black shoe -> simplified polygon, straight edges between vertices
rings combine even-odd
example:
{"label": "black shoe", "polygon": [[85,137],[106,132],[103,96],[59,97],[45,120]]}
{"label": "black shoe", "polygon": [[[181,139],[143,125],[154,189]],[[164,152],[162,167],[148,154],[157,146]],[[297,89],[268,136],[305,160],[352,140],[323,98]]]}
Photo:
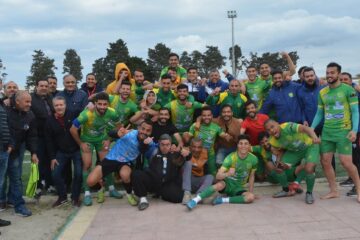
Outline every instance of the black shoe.
{"label": "black shoe", "polygon": [[0,227],[2,227],[11,225],[11,222],[6,220],[0,219]]}
{"label": "black shoe", "polygon": [[6,203],[4,202],[2,203],[0,203],[0,212],[6,210]]}
{"label": "black shoe", "polygon": [[77,200],[72,200],[72,206],[75,207],[80,207],[81,205],[81,201]]}
{"label": "black shoe", "polygon": [[14,204],[10,202],[7,202],[6,205],[6,207],[10,208],[14,208]]}
{"label": "black shoe", "polygon": [[37,188],[34,196],[35,201],[36,200],[40,200],[40,199],[42,195],[43,194],[41,189],[38,188],[38,190]]}
{"label": "black shoe", "polygon": [[68,203],[68,200],[65,198],[58,198],[56,202],[52,205],[53,208],[62,206],[63,205]]}
{"label": "black shoe", "polygon": [[355,196],[357,196],[356,188],[354,186],[350,191],[345,194],[350,197]]}
{"label": "black shoe", "polygon": [[339,185],[343,187],[353,186],[354,184],[352,179],[350,178],[348,178],[348,179],[342,182],[341,181]]}

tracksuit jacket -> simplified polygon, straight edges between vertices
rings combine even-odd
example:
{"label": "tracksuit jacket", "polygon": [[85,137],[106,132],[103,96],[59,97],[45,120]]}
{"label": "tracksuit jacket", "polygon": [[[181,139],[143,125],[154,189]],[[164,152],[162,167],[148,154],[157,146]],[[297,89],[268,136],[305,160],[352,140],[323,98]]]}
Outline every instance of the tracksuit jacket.
{"label": "tracksuit jacket", "polygon": [[299,88],[303,85],[290,81],[283,81],[281,88],[274,85],[270,91],[268,96],[265,101],[259,113],[269,114],[272,109],[275,109],[277,120],[280,123],[289,122],[304,123],[304,118],[299,102],[297,95]]}

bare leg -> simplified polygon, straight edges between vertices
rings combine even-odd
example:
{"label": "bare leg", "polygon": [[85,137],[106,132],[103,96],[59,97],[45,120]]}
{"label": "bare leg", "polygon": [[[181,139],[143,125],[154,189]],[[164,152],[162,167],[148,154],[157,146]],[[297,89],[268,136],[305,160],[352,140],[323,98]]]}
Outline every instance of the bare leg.
{"label": "bare leg", "polygon": [[328,199],[335,198],[339,197],[339,194],[337,190],[336,182],[335,177],[335,173],[331,163],[332,161],[333,153],[329,152],[331,153],[326,153],[322,154],[321,158],[321,162],[324,172],[325,175],[328,181],[330,189],[330,192],[327,194],[323,196],[321,196],[321,199]]}

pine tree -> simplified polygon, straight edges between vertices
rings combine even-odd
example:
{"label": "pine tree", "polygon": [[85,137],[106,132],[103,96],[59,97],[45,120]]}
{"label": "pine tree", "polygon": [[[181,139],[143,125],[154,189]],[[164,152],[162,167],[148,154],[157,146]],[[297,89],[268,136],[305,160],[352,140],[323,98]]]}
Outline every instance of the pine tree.
{"label": "pine tree", "polygon": [[2,59],[0,59],[0,81],[4,83],[7,75],[7,73],[3,71],[7,70],[6,69],[6,68],[3,64]]}
{"label": "pine tree", "polygon": [[158,43],[154,48],[155,49],[148,49],[148,56],[147,63],[150,70],[154,75],[157,79],[158,77],[159,79],[161,70],[168,65],[168,60],[170,52],[171,54],[171,49],[166,46],[166,45],[162,43]]}
{"label": "pine tree", "polygon": [[50,75],[54,75],[54,70],[58,69],[55,67],[54,63],[55,59],[51,59],[44,54],[42,50],[34,50],[33,58],[33,62],[31,66],[30,72],[31,76],[27,76],[26,85],[26,89],[30,89],[32,87],[36,85],[36,82],[42,79],[46,79],[46,77]]}
{"label": "pine tree", "polygon": [[81,64],[81,59],[80,57],[74,49],[67,49],[64,54],[65,56],[64,60],[63,61],[63,74],[72,74],[75,78],[77,82],[77,83],[81,81],[83,77],[82,71],[83,67]]}

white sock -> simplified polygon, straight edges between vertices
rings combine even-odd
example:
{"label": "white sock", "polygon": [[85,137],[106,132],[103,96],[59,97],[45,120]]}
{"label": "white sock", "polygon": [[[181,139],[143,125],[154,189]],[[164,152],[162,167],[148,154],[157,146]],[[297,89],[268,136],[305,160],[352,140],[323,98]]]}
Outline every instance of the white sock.
{"label": "white sock", "polygon": [[109,188],[109,191],[114,191],[115,190],[114,185],[111,185],[107,188]]}
{"label": "white sock", "polygon": [[140,199],[140,203],[144,203],[143,202],[147,203],[148,202],[146,197],[141,197]]}
{"label": "white sock", "polygon": [[90,196],[90,194],[91,196],[90,191],[85,191],[85,196]]}
{"label": "white sock", "polygon": [[222,199],[223,203],[229,203],[229,197],[223,197]]}
{"label": "white sock", "polygon": [[201,201],[202,199],[198,194],[193,200],[197,203]]}

